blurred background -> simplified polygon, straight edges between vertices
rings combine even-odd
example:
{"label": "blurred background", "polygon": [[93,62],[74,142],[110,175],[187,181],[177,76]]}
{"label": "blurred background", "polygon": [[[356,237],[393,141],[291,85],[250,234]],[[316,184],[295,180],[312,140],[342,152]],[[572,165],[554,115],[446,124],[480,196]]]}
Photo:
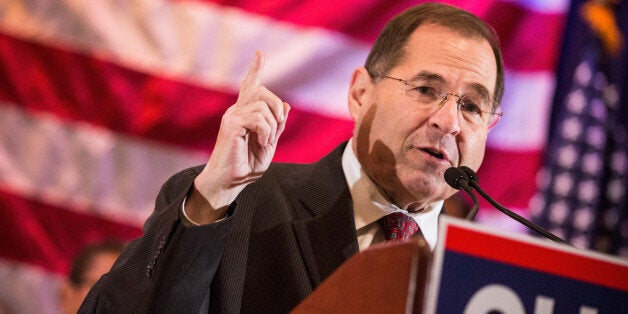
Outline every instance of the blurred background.
{"label": "blurred background", "polygon": [[[372,43],[388,18],[421,1],[358,0],[194,1],[158,0],[0,0],[0,313],[60,313],[59,289],[66,283],[74,259],[85,246],[108,239],[127,241],[141,234],[141,224],[152,212],[154,199],[162,183],[176,171],[205,162],[211,152],[223,111],[235,102],[239,85],[257,49],[267,56],[262,82],[293,108],[275,157],[276,162],[314,162],[351,135],[353,124],[346,108],[346,93],[353,69],[362,65]],[[495,28],[501,41],[506,69],[506,92],[502,105],[504,117],[489,134],[488,149],[479,174],[482,187],[503,205],[535,221],[579,247],[628,258],[627,151],[628,93],[626,39],[628,35],[628,5],[626,1],[540,0],[444,1],[474,12]],[[520,226],[484,202],[475,221],[480,224],[525,234]],[[462,213],[452,204],[450,213],[462,215],[469,200],[463,197],[452,201],[462,205]]]}

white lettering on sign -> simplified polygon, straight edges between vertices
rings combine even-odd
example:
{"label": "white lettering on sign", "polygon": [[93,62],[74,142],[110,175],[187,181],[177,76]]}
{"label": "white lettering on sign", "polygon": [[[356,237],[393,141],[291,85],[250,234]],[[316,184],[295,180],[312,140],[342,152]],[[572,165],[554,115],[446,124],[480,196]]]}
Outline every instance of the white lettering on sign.
{"label": "white lettering on sign", "polygon": [[493,311],[511,314],[525,314],[525,309],[522,302],[516,292],[510,288],[506,286],[498,284],[490,284],[479,289],[470,299],[464,311],[465,314],[484,314]]}
{"label": "white lettering on sign", "polygon": [[[504,285],[498,284],[490,284],[481,288],[471,297],[464,310],[464,314],[483,314],[495,312],[505,314],[526,314],[525,309],[522,301],[516,292],[512,289]],[[534,314],[553,314],[554,310],[555,300],[549,296],[538,295],[535,300]],[[597,314],[599,309],[583,305],[581,305],[579,314]]]}

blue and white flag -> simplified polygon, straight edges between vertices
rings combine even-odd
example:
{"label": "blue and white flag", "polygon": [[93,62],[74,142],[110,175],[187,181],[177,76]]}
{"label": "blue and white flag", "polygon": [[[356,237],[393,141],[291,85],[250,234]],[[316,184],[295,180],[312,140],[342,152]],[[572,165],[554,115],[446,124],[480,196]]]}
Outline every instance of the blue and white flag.
{"label": "blue and white flag", "polygon": [[598,1],[573,1],[569,14],[557,80],[557,86],[544,165],[537,178],[538,192],[531,202],[531,213],[535,221],[552,232],[577,246],[628,257],[628,217],[627,184],[628,160],[627,155],[628,93],[626,76],[628,72],[626,46],[623,40],[628,32],[628,3],[602,4]]}

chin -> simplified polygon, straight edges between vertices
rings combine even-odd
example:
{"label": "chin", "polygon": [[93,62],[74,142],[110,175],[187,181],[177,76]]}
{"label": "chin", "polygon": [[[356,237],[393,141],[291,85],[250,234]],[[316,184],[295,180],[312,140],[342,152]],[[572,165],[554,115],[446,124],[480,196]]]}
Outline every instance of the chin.
{"label": "chin", "polygon": [[443,198],[448,191],[448,187],[443,185],[445,179],[436,178],[432,177],[430,178],[423,178],[420,180],[413,180],[408,182],[404,185],[409,192],[415,200],[420,200],[431,199],[435,200]]}

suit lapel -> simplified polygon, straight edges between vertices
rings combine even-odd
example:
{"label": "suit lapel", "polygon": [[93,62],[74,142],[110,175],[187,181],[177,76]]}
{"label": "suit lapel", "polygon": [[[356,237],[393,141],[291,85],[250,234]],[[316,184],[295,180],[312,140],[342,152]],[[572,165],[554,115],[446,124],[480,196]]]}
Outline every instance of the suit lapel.
{"label": "suit lapel", "polygon": [[[298,175],[303,178],[295,195],[304,209],[295,210],[303,218],[303,210],[308,218],[291,222],[292,228],[301,256],[314,288],[318,284],[352,255],[358,251],[357,239],[353,217],[352,202],[342,169],[341,158],[345,145],[341,145],[317,163],[310,166],[308,170],[300,171]],[[227,249],[211,286],[210,312],[223,313],[237,312],[241,310],[246,277],[245,271],[249,262],[248,252],[252,226],[254,222],[254,215],[259,204],[259,196],[254,192],[247,190],[255,187],[251,184],[237,199],[238,212],[233,216],[232,229],[227,240]],[[258,186],[254,189],[264,189]]]}
{"label": "suit lapel", "polygon": [[300,249],[314,285],[317,286],[347,259],[358,251],[357,238],[353,213],[353,205],[348,187],[343,173],[341,160],[345,145],[341,145],[318,163],[314,165],[300,193],[300,200],[304,206],[312,212],[313,218],[294,222],[293,226]]}

